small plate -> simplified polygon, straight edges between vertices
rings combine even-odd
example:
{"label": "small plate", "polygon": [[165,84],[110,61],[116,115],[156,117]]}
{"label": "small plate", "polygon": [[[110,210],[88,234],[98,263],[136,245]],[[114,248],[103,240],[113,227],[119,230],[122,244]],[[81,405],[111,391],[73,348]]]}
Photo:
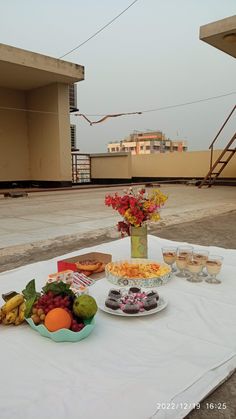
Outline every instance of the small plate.
{"label": "small plate", "polygon": [[167,300],[161,297],[160,297],[158,301],[158,306],[154,309],[147,311],[145,309],[145,311],[133,314],[124,313],[121,309],[113,310],[105,306],[104,302],[101,302],[101,304],[98,300],[98,308],[105,312],[113,315],[127,317],[141,317],[149,315],[154,314],[162,310],[166,307],[168,303]]}
{"label": "small plate", "polygon": [[91,333],[95,326],[95,321],[94,316],[92,319],[86,320],[83,322],[86,324],[84,328],[79,332],[74,332],[68,329],[61,329],[55,332],[50,332],[43,324],[37,325],[35,325],[35,324],[31,318],[27,318],[25,319],[31,327],[33,329],[38,332],[41,336],[49,338],[56,342],[76,342],[81,340],[85,338]]}

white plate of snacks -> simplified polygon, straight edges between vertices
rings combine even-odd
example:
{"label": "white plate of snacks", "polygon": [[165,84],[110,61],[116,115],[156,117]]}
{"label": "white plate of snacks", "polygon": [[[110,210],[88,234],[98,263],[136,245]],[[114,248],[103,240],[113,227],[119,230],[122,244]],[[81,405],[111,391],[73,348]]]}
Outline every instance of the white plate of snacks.
{"label": "white plate of snacks", "polygon": [[167,300],[162,297],[158,294],[156,290],[144,290],[139,287],[131,287],[127,289],[111,289],[107,292],[96,296],[97,299],[98,307],[103,311],[110,314],[119,316],[132,317],[140,317],[149,315],[154,314],[164,309],[168,305]]}

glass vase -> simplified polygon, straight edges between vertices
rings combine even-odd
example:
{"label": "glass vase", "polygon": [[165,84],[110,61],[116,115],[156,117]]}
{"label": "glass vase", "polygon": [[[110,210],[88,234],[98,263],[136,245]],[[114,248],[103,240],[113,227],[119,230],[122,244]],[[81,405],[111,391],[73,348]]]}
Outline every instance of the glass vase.
{"label": "glass vase", "polygon": [[148,249],[147,230],[147,226],[145,225],[146,226],[136,227],[132,227],[132,225],[130,229],[131,243],[131,258],[147,258],[148,256]]}

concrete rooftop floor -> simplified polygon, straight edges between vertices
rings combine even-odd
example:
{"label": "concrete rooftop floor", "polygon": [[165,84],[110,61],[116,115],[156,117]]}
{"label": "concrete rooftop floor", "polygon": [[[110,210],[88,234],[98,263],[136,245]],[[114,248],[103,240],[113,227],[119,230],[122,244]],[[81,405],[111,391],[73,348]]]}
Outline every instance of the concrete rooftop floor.
{"label": "concrete rooftop floor", "polygon": [[[41,241],[51,240],[60,237],[75,235],[80,238],[101,234],[108,230],[113,238],[116,234],[115,224],[121,219],[114,210],[103,205],[106,193],[123,192],[124,186],[117,187],[113,186],[108,188],[29,193],[28,197],[16,198],[5,198],[0,194],[0,253],[13,246],[24,245]],[[235,187],[218,186],[211,188],[199,189],[195,186],[177,185],[161,185],[161,191],[169,196],[165,206],[161,212],[161,220],[157,225],[164,226],[195,220],[210,215],[215,216],[236,209],[236,191]]]}
{"label": "concrete rooftop floor", "polygon": [[[106,207],[104,203],[105,194],[117,192],[122,193],[127,186],[114,186],[103,188],[84,189],[29,193],[28,197],[16,198],[5,198],[0,194],[0,271],[36,261],[37,257],[41,260],[46,259],[84,247],[88,247],[97,242],[113,240],[121,236],[116,229],[116,224],[121,218],[112,208]],[[199,220],[205,217],[210,217],[216,220],[216,216],[228,213],[236,209],[236,191],[235,187],[218,186],[200,189],[192,185],[175,185],[165,184],[160,186],[161,191],[169,196],[165,206],[161,212],[161,221],[150,226],[150,234],[161,235],[161,229]],[[170,240],[181,240],[179,231],[174,234],[172,229]],[[191,230],[189,240],[191,242],[191,235],[195,239]]]}

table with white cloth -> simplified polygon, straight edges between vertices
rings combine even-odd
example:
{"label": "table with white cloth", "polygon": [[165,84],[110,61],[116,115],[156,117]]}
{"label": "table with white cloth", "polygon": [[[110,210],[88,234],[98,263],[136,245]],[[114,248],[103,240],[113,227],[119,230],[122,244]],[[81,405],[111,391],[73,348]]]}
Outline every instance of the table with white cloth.
{"label": "table with white cloth", "polygon": [[[191,283],[183,279],[174,277],[166,284],[158,288],[158,294],[169,302],[165,309],[155,314],[141,317],[125,317],[112,315],[99,310],[96,316],[96,325],[92,333],[85,339],[76,343],[66,342],[57,343],[40,335],[25,323],[19,327],[0,325],[1,347],[0,365],[1,363],[0,419],[50,419],[144,419],[183,418],[208,394],[222,382],[236,367],[236,250],[208,247],[211,254],[222,255],[224,259],[221,274],[222,283],[218,285],[209,284],[205,282]],[[13,290],[21,291],[30,280],[35,278],[38,292],[45,283],[49,274],[57,270],[57,260],[93,251],[112,254],[112,260],[130,259],[130,238],[125,238],[78,251],[49,260],[28,265],[0,274],[0,294]],[[162,239],[149,235],[148,240],[149,258],[161,262],[162,258],[161,246],[178,245],[182,243]],[[103,278],[90,288],[90,294],[96,296],[96,292],[114,287]]]}

